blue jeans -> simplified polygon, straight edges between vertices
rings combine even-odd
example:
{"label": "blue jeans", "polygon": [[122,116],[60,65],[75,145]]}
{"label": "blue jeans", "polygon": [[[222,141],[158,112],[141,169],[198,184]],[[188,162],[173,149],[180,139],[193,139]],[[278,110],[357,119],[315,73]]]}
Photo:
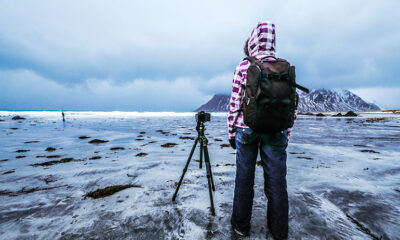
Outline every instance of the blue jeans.
{"label": "blue jeans", "polygon": [[235,141],[237,150],[236,157],[236,174],[232,216],[231,221],[232,225],[237,229],[248,233],[250,230],[250,224],[254,193],[254,178],[257,155],[259,148],[261,157],[264,174],[264,192],[268,200],[267,209],[267,225],[272,235],[276,238],[283,238],[287,237],[288,231],[288,200],[286,178],[286,163],[287,155],[286,150],[288,138],[286,130],[275,134],[263,133],[257,133],[249,128],[237,128]]}

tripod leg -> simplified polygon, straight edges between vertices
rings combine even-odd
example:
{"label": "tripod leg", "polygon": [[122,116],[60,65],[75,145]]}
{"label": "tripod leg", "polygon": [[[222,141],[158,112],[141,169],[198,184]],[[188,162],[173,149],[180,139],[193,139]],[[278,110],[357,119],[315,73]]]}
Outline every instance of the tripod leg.
{"label": "tripod leg", "polygon": [[202,140],[200,137],[200,153],[199,166],[200,170],[202,168],[203,154],[203,147],[204,145]]}
{"label": "tripod leg", "polygon": [[204,150],[205,160],[206,168],[208,165],[209,170],[206,170],[210,172],[208,173],[207,171],[207,175],[210,175],[211,183],[212,183],[212,187],[213,191],[215,191],[215,187],[214,183],[213,178],[211,167],[209,155],[207,145],[204,145]]}
{"label": "tripod leg", "polygon": [[178,184],[175,192],[173,196],[172,201],[175,201],[176,197],[183,180],[184,176],[186,172],[191,159],[195,149],[198,141],[200,139],[198,138],[197,137],[194,143],[190,153],[182,174]]}
{"label": "tripod leg", "polygon": [[211,167],[208,153],[207,144],[206,144],[202,147],[204,147],[205,163],[206,168],[208,185],[209,193],[211,208],[211,213],[214,217],[215,216],[215,212],[213,198],[213,193],[211,192],[215,191],[214,180],[213,182]]}

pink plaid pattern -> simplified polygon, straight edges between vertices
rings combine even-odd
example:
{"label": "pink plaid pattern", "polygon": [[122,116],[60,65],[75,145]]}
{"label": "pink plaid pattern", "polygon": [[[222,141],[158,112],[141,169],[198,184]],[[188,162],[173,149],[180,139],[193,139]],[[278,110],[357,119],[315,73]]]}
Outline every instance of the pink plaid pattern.
{"label": "pink plaid pattern", "polygon": [[[248,44],[248,48],[250,56],[254,56],[259,60],[267,56],[275,56],[275,25],[270,22],[259,22],[257,26],[253,30]],[[247,70],[250,65],[250,61],[244,60],[236,67],[234,74],[232,85],[232,92],[229,105],[228,120],[228,133],[229,139],[235,138],[235,132],[233,132],[233,124],[241,106],[241,102],[243,95],[242,90],[246,83],[247,75]],[[249,127],[244,123],[243,118],[243,113],[241,112],[236,122],[235,126],[245,128]],[[291,129],[288,129],[288,134],[290,134]],[[295,111],[295,119],[297,117]]]}

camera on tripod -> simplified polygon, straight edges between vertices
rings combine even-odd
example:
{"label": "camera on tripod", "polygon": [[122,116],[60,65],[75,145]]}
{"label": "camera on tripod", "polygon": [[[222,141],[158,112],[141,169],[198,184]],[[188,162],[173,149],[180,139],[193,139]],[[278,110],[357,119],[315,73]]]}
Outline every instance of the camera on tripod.
{"label": "camera on tripod", "polygon": [[197,123],[198,122],[206,122],[211,120],[211,114],[209,113],[203,112],[205,111],[201,111],[199,112],[195,115]]}
{"label": "camera on tripod", "polygon": [[213,192],[215,191],[215,187],[213,179],[212,174],[210,159],[208,149],[207,147],[208,141],[205,135],[205,127],[204,122],[209,121],[211,118],[210,113],[205,113],[204,111],[200,111],[195,115],[197,123],[196,130],[198,134],[197,138],[195,139],[187,161],[183,170],[181,177],[177,186],[174,194],[171,201],[175,201],[176,198],[184,177],[189,165],[196,147],[199,142],[200,146],[200,150],[199,167],[202,168],[203,157],[204,155],[204,160],[206,168],[208,187],[211,207],[210,205],[210,209],[211,213],[214,217],[215,213],[213,198]]}

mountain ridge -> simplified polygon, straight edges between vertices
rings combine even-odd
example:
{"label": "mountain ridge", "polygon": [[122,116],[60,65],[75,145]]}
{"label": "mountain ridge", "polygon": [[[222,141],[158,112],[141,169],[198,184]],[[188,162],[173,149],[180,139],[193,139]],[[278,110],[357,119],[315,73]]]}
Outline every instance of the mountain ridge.
{"label": "mountain ridge", "polygon": [[[381,110],[381,108],[375,104],[367,102],[357,95],[346,89],[323,89],[312,89],[308,94],[304,92],[299,92],[299,99],[298,112],[333,112],[356,111],[362,111]],[[221,112],[227,112],[229,108],[230,95],[224,94],[215,94],[212,99],[195,110],[196,111]]]}

